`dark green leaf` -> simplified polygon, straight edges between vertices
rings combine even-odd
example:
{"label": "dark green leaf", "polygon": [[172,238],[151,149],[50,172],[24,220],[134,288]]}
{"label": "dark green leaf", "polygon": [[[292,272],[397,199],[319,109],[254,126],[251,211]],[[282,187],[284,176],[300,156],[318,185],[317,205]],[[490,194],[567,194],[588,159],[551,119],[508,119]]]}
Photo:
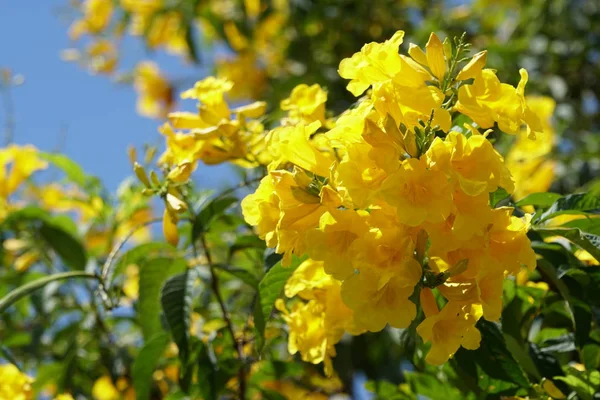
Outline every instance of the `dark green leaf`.
{"label": "dark green leaf", "polygon": [[161,289],[167,280],[174,275],[185,271],[187,267],[185,260],[161,257],[148,260],[140,265],[139,282],[139,320],[141,325],[144,338],[147,341],[162,330],[160,314]]}
{"label": "dark green leaf", "polygon": [[520,200],[515,204],[520,207],[531,205],[542,208],[546,208],[549,207],[561,197],[561,195],[554,193],[545,192],[541,193],[535,193],[531,194]]}
{"label": "dark green leaf", "polygon": [[210,356],[208,348],[204,343],[200,342],[199,347],[197,378],[197,386],[203,399],[208,400],[217,400],[221,392],[232,375],[223,369],[218,367]]}
{"label": "dark green leaf", "polygon": [[134,361],[132,368],[132,376],[137,400],[146,400],[150,398],[152,383],[152,377],[154,370],[164,351],[169,341],[169,335],[163,332],[160,332],[148,340],[141,349]]}
{"label": "dark green leaf", "polygon": [[223,264],[214,264],[214,268],[215,267],[230,274],[239,279],[253,288],[258,289],[259,282],[258,278],[251,273],[251,272],[241,268],[237,268],[229,265]]}
{"label": "dark green leaf", "polygon": [[289,267],[283,267],[280,262],[276,263],[264,276],[258,286],[258,296],[254,312],[254,321],[258,336],[257,342],[257,346],[260,351],[264,342],[264,333],[266,324],[269,319],[276,300],[280,296],[285,284],[289,278],[302,261],[300,258],[294,257]]}
{"label": "dark green leaf", "polygon": [[236,197],[219,197],[213,200],[212,200],[202,207],[195,220],[192,229],[192,242],[195,242],[201,234],[208,231],[211,223],[213,220],[221,215],[232,205],[238,201]]}
{"label": "dark green leaf", "polygon": [[505,340],[500,330],[497,325],[491,322],[482,319],[476,324],[482,335],[481,346],[475,350],[470,350],[461,349],[460,352],[468,359],[472,360],[491,378],[518,385],[519,387],[526,388],[530,386],[528,379],[518,363],[507,348]]}
{"label": "dark green leaf", "polygon": [[168,325],[169,330],[179,350],[179,357],[184,370],[182,375],[185,375],[190,354],[189,343],[190,339],[189,334],[193,284],[197,276],[197,272],[192,269],[187,269],[184,273],[174,276],[168,280],[162,288],[161,299],[162,309]]}
{"label": "dark green leaf", "polygon": [[40,229],[40,234],[48,244],[57,254],[61,258],[65,264],[73,269],[82,270],[84,269],[87,263],[87,254],[83,246],[80,241],[69,233],[56,226],[45,223],[43,223]]}

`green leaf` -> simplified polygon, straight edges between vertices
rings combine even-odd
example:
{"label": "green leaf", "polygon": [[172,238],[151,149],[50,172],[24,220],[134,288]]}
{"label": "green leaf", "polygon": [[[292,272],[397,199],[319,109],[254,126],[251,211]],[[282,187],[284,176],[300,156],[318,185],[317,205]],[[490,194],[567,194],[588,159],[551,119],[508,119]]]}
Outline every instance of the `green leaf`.
{"label": "green leaf", "polygon": [[235,243],[230,247],[229,252],[228,259],[232,260],[231,259],[236,252],[251,248],[254,248],[264,250],[265,246],[265,242],[256,235],[252,234],[250,235],[246,235],[237,237]]}
{"label": "green leaf", "polygon": [[214,361],[210,356],[207,345],[199,341],[198,357],[197,386],[203,399],[208,400],[217,400],[220,394],[225,387],[227,381],[231,378],[231,374],[226,371],[222,368],[218,368]]}
{"label": "green leaf", "polygon": [[545,208],[549,207],[558,200],[562,196],[559,194],[547,192],[543,192],[541,193],[535,193],[531,194],[520,200],[515,204],[520,207],[531,205],[541,208]]}
{"label": "green leaf", "polygon": [[583,372],[579,371],[572,367],[568,367],[568,376],[559,376],[554,379],[565,382],[571,389],[575,391],[581,400],[592,400],[595,394],[600,388],[600,371],[596,370]]}
{"label": "green leaf", "polygon": [[137,400],[146,400],[150,398],[152,383],[152,377],[155,368],[169,342],[169,335],[163,332],[160,332],[147,341],[138,354],[132,366],[132,376]]}
{"label": "green leaf", "polygon": [[[401,393],[398,386],[390,382],[383,380],[379,380],[377,381],[368,381],[364,384],[364,388],[368,391],[374,394],[374,399],[379,400],[389,399],[392,400],[399,400],[411,398],[405,394]],[[409,379],[407,375],[407,380]]]}
{"label": "green leaf", "polygon": [[4,312],[10,306],[20,299],[26,296],[52,282],[62,280],[73,278],[79,278],[98,279],[97,275],[82,271],[74,271],[55,274],[33,281],[21,286],[10,292],[7,295],[0,299],[0,313]]}
{"label": "green leaf", "polygon": [[41,221],[48,220],[51,218],[50,214],[47,210],[34,206],[29,205],[24,207],[11,212],[10,212],[2,222],[1,225],[7,225],[9,226],[22,221],[43,220]]}
{"label": "green leaf", "polygon": [[577,228],[584,232],[598,236],[600,236],[600,218],[592,218],[588,217],[580,219],[569,221],[561,225],[561,227],[570,228]]}
{"label": "green leaf", "polygon": [[591,343],[584,346],[582,350],[582,359],[583,363],[588,371],[598,370],[600,367],[600,345]]}
{"label": "green leaf", "polygon": [[565,214],[600,214],[600,196],[591,192],[589,193],[581,193],[568,195],[559,199],[553,203],[551,207],[542,214],[540,216],[535,222],[537,225],[541,223],[557,216]]}
{"label": "green leaf", "polygon": [[565,238],[579,246],[590,253],[596,259],[600,260],[600,236],[595,235],[583,232],[578,228],[535,228],[533,229],[544,237],[551,236],[560,236]]}
{"label": "green leaf", "polygon": [[40,234],[50,247],[54,250],[67,266],[73,269],[82,270],[84,269],[87,263],[87,254],[81,242],[69,233],[58,227],[45,223],[43,223],[40,229]]}
{"label": "green leaf", "polygon": [[187,269],[184,273],[171,277],[165,284],[162,289],[161,298],[162,309],[170,332],[179,350],[179,356],[183,369],[182,374],[185,375],[190,353],[189,345],[190,339],[189,334],[193,284],[197,276],[197,272],[192,269]]}
{"label": "green leaf", "polygon": [[530,384],[527,377],[519,364],[508,349],[502,333],[496,324],[482,319],[476,324],[482,335],[481,346],[475,350],[469,350],[461,349],[462,356],[474,362],[486,374],[491,378],[518,385],[519,387],[528,388]]}
{"label": "green leaf", "polygon": [[509,199],[510,195],[506,190],[502,188],[498,188],[497,190],[491,193],[490,192],[489,198],[490,196],[490,202],[491,206],[495,208],[500,206],[501,205],[505,205],[506,201],[505,200]]}
{"label": "green leaf", "polygon": [[259,279],[253,274],[249,271],[242,268],[235,267],[225,264],[214,264],[213,266],[218,269],[226,272],[239,279],[253,288],[258,290],[259,283]]}
{"label": "green leaf", "polygon": [[147,261],[140,266],[139,281],[139,320],[141,325],[144,338],[147,341],[162,330],[160,315],[161,289],[167,280],[174,275],[185,271],[187,267],[185,260],[181,259],[174,259],[163,257],[159,257]]}
{"label": "green leaf", "polygon": [[223,214],[232,204],[237,203],[238,199],[234,197],[219,197],[212,200],[202,207],[197,216],[193,224],[192,231],[192,242],[195,242],[202,233],[208,232],[211,222],[216,218]]}
{"label": "green leaf", "polygon": [[283,267],[279,261],[270,269],[267,272],[258,285],[258,297],[255,305],[254,316],[254,321],[258,336],[257,341],[257,347],[260,352],[264,343],[264,332],[274,306],[276,299],[280,297],[286,282],[303,260],[300,258],[294,257],[289,267]]}
{"label": "green leaf", "polygon": [[71,181],[84,188],[88,186],[95,178],[89,177],[78,164],[63,154],[40,152],[39,157],[51,163],[56,167],[62,170]]}

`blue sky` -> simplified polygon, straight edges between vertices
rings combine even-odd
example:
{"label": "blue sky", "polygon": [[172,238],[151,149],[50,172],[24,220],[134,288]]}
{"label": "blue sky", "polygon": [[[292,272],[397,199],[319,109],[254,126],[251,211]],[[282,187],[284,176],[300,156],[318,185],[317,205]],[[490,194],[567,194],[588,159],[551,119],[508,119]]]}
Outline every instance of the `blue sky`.
{"label": "blue sky", "polygon": [[[60,60],[60,51],[73,46],[67,35],[69,23],[63,14],[69,0],[13,0],[4,2],[0,14],[0,68],[7,67],[25,77],[25,83],[12,90],[16,121],[15,142],[19,144],[31,143],[45,151],[55,150],[60,143],[60,150],[82,165],[87,172],[100,177],[108,188],[114,191],[122,180],[131,173],[126,150],[128,145],[133,144],[139,148],[145,143],[160,144],[162,150],[163,142],[156,128],[163,122],[139,116],[135,111],[136,95],[132,87],[115,83],[105,76],[93,76],[76,64]],[[125,55],[122,64],[122,68],[130,68],[141,58],[152,58],[173,78],[179,79],[184,77],[191,82],[204,76],[205,70],[186,66],[181,58],[164,54],[146,54],[142,44],[136,40],[129,40],[121,45],[120,52]],[[228,166],[202,167],[196,173],[197,181],[205,187],[221,187],[233,178]],[[0,125],[4,125],[5,117],[4,110],[0,108]]]}

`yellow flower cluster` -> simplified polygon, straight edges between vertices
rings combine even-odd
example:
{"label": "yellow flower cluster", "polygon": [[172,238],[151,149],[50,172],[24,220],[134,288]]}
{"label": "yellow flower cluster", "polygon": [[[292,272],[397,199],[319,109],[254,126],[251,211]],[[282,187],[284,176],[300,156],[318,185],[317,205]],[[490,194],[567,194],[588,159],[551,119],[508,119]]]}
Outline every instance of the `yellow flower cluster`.
{"label": "yellow flower cluster", "polygon": [[[419,288],[426,318],[416,329],[425,342],[432,342],[427,362],[441,365],[462,346],[471,349],[479,347],[480,335],[475,325],[481,316],[491,321],[500,319],[503,277],[518,273],[522,266],[533,269],[537,261],[527,236],[528,220],[514,217],[511,208],[492,208],[489,195],[500,187],[512,193],[515,185],[502,157],[476,126],[452,127],[452,120],[462,113],[482,129],[496,125],[507,134],[518,134],[523,128],[531,139],[542,132],[542,125],[523,95],[528,73],[522,69],[518,88],[500,82],[493,70],[485,68],[486,52],[477,53],[462,69],[457,68],[466,46],[458,39],[454,46],[432,34],[424,51],[411,43],[408,57],[398,52],[404,33],[400,31],[383,43],[370,43],[339,65],[340,76],[351,80],[347,88],[356,96],[364,94],[357,106],[340,115],[331,128],[325,125],[320,107],[304,107],[298,98],[321,104],[322,97],[312,94],[307,86],[297,88],[283,108],[290,110],[287,120],[267,134],[267,151],[273,159],[257,190],[241,202],[245,221],[256,227],[258,235],[283,256],[282,264],[289,265],[294,254],[322,262],[324,275],[307,267],[300,269],[286,289],[288,295],[295,294],[308,302],[296,303],[289,312],[279,305],[290,328],[290,352],[299,351],[306,361],[327,363],[343,330],[353,333],[382,330],[386,325],[404,329],[416,318],[417,308],[411,297]],[[328,301],[334,287],[342,301],[330,308]]]}
{"label": "yellow flower cluster", "polygon": [[32,387],[33,379],[20,371],[14,364],[7,364],[3,365],[0,365],[0,400],[26,400],[33,399],[33,389]]}
{"label": "yellow flower cluster", "polygon": [[34,172],[47,168],[47,161],[40,159],[36,148],[32,146],[26,146],[10,145],[4,148],[0,148],[0,221],[5,218],[8,211],[13,208],[9,204],[9,199]]}

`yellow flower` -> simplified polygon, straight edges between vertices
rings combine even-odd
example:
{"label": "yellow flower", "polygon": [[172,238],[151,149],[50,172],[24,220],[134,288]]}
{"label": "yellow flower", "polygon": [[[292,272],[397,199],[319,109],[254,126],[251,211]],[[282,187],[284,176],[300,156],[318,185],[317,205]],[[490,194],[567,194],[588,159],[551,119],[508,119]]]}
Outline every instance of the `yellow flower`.
{"label": "yellow flower", "polygon": [[412,158],[402,162],[399,170],[388,176],[382,186],[381,193],[384,199],[391,205],[395,207],[400,222],[412,226],[417,226],[425,222],[441,222],[451,213],[452,201],[450,187],[443,171],[428,169],[426,159],[416,159]]}
{"label": "yellow flower", "polygon": [[0,365],[0,399],[11,400],[28,400],[33,399],[33,391],[32,387],[33,379],[20,371],[15,365],[9,364]]}
{"label": "yellow flower", "polygon": [[87,51],[87,55],[89,58],[89,67],[92,73],[109,74],[113,73],[116,67],[118,57],[116,48],[113,42],[105,39],[98,39],[88,46]]}
{"label": "yellow flower", "polygon": [[406,60],[411,60],[401,56],[398,52],[398,48],[403,41],[404,31],[398,31],[388,40],[383,43],[376,43],[374,42],[364,45],[359,53],[355,53],[352,57],[342,60],[339,66],[339,74],[343,78],[352,80],[347,87],[350,92],[356,96],[361,95],[369,86],[393,80],[394,79],[399,83],[414,87],[424,85],[429,76],[426,71],[417,69]]}
{"label": "yellow flower", "polygon": [[555,133],[550,120],[554,111],[555,105],[554,100],[548,97],[527,97],[527,105],[540,117],[542,130],[536,133],[535,141],[528,138],[526,131],[521,131],[518,135],[515,142],[506,156],[506,164],[515,181],[515,191],[514,196],[515,200],[519,200],[532,193],[543,192],[548,190],[554,178],[555,163],[549,156],[554,146],[555,138]]}
{"label": "yellow flower", "polygon": [[450,55],[444,54],[443,44],[435,33],[431,33],[428,41],[426,45],[426,52],[423,52],[417,45],[410,43],[408,52],[412,59],[420,64],[428,67],[434,77],[441,83],[444,79],[446,71],[446,63]]}
{"label": "yellow flower", "polygon": [[134,75],[134,85],[138,95],[137,110],[140,115],[146,116],[152,118],[164,118],[173,105],[173,90],[168,80],[161,75],[157,65],[151,62],[142,62],[137,65]]}
{"label": "yellow flower", "polygon": [[290,381],[279,380],[277,381],[270,381],[262,382],[261,386],[267,389],[277,392],[287,399],[300,400],[326,400],[330,397],[323,393],[313,392]]}
{"label": "yellow flower", "polygon": [[272,248],[277,246],[277,237],[275,231],[280,217],[279,198],[275,191],[274,180],[271,175],[267,175],[261,181],[257,189],[254,193],[247,196],[242,200],[241,205],[243,216],[247,223],[256,227],[256,231],[259,237],[266,241],[267,246]]}
{"label": "yellow flower", "polygon": [[366,221],[369,214],[363,211],[345,210],[333,209],[323,214],[320,219],[318,228],[310,232],[306,237],[307,252],[312,259],[324,262],[325,271],[338,279],[343,279],[349,276],[353,273],[352,262],[352,256],[349,251],[353,242],[367,233],[368,228]]}
{"label": "yellow flower", "polygon": [[244,52],[232,58],[217,60],[215,66],[217,73],[217,77],[233,82],[233,87],[230,93],[232,99],[246,100],[259,98],[266,90],[267,78],[265,70],[259,65],[256,56],[249,52]]}
{"label": "yellow flower", "polygon": [[449,301],[439,313],[432,315],[428,315],[426,319],[417,327],[417,333],[422,337],[425,342],[431,342],[431,348],[425,359],[429,363],[433,365],[440,365],[446,362],[461,346],[467,349],[472,350],[478,348],[481,340],[481,335],[479,331],[475,326],[482,314],[481,306],[474,304],[464,304]]}
{"label": "yellow flower", "polygon": [[125,281],[123,285],[123,292],[128,299],[132,300],[136,300],[139,295],[139,266],[132,264],[126,267],[125,272]]}
{"label": "yellow flower", "polygon": [[74,22],[70,28],[69,34],[72,39],[78,39],[81,35],[86,34],[96,35],[103,32],[109,25],[114,10],[113,1],[97,0],[85,0],[83,7],[83,18]]}
{"label": "yellow flower", "polygon": [[315,121],[320,121],[323,125],[325,122],[325,104],[327,100],[327,93],[317,84],[310,86],[304,84],[300,84],[293,89],[289,97],[281,102],[281,109],[288,112],[288,119],[290,123],[302,123],[309,124]]}
{"label": "yellow flower", "polygon": [[316,121],[308,125],[305,125],[301,123],[293,126],[285,126],[279,127],[271,131],[267,139],[269,151],[273,154],[279,155],[278,159],[271,166],[281,165],[289,162],[315,174],[324,177],[328,177],[330,167],[334,160],[331,154],[319,150],[310,139],[320,126],[320,122]]}
{"label": "yellow flower", "polygon": [[500,82],[493,70],[484,69],[475,75],[473,84],[461,86],[458,93],[458,101],[456,105],[457,110],[473,119],[479,126],[485,129],[493,126],[495,121],[503,132],[510,134],[520,133],[522,125],[526,127],[527,135],[532,138],[543,129],[538,117],[528,106],[524,93],[525,86],[528,80],[527,70],[520,69],[521,79],[517,88]]}
{"label": "yellow flower", "polygon": [[436,138],[427,152],[427,159],[434,170],[447,171],[452,178],[456,180],[462,191],[469,196],[476,196],[482,193],[494,192],[499,186],[511,193],[513,189],[513,181],[501,155],[495,150],[490,142],[482,135],[472,135],[468,138],[461,133],[451,131],[444,140]]}
{"label": "yellow flower", "polygon": [[303,360],[315,364],[324,363],[326,375],[330,376],[333,372],[331,358],[335,356],[335,346],[342,337],[345,331],[355,334],[361,333],[363,331],[355,325],[353,312],[342,301],[340,290],[341,286],[340,282],[326,275],[323,269],[323,263],[310,260],[306,260],[294,272],[286,284],[285,288],[286,296],[290,297],[298,295],[309,302],[295,302],[289,312],[280,298],[275,305],[280,311],[289,328],[288,348],[291,354],[300,353]]}
{"label": "yellow flower", "polygon": [[136,398],[134,389],[126,378],[121,377],[114,383],[110,376],[104,375],[95,381],[92,388],[92,396],[94,400],[133,400]]}
{"label": "yellow flower", "polygon": [[47,163],[39,158],[37,149],[31,145],[24,146],[10,145],[5,148],[0,148],[0,199],[7,200],[9,196],[15,192],[23,182],[29,178],[33,173],[47,167]]}
{"label": "yellow flower", "polygon": [[387,281],[382,281],[372,268],[364,268],[344,281],[342,287],[342,299],[347,306],[354,311],[354,316],[357,326],[372,332],[381,331],[387,324],[396,328],[407,328],[416,315],[416,306],[408,299],[414,290],[414,286],[420,277],[420,273],[406,276],[401,275],[414,263],[409,261],[404,266],[400,265],[397,270],[398,274],[390,277]]}
{"label": "yellow flower", "polygon": [[61,394],[55,397],[54,396],[54,400],[74,400],[74,399],[71,394]]}

